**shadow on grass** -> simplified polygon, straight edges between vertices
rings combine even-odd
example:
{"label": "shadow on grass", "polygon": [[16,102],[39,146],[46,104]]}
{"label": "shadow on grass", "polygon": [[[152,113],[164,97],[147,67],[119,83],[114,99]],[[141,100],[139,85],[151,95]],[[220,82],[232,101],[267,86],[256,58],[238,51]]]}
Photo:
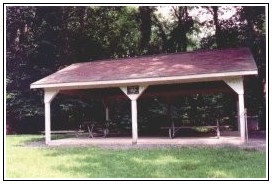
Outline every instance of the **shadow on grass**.
{"label": "shadow on grass", "polygon": [[31,143],[41,142],[45,142],[45,140],[43,136],[38,134],[34,135],[35,134],[27,135],[22,135],[18,134],[20,135],[8,135],[8,139],[7,140],[11,142],[6,144],[10,144],[10,146],[23,146],[27,145]]}
{"label": "shadow on grass", "polygon": [[[241,150],[228,148],[188,148],[146,149],[112,150],[97,148],[64,148],[60,149],[56,149],[46,156],[50,157],[69,158],[69,160],[51,168],[64,173],[70,173],[71,177],[94,178],[206,178],[213,177],[236,178],[243,177],[247,178],[256,177],[265,177],[265,157],[261,157],[257,152],[246,152]],[[256,165],[260,166],[256,171]]]}
{"label": "shadow on grass", "polygon": [[26,144],[28,143],[37,142],[45,142],[45,138],[40,135],[37,135],[37,137],[32,137],[22,142]]}
{"label": "shadow on grass", "polygon": [[[229,178],[265,178],[266,165],[265,152],[260,152],[252,150],[248,151],[230,147],[218,148],[192,147],[187,147],[175,148],[165,147],[145,149],[134,148],[128,149],[115,150],[92,147],[47,147],[44,149],[36,150],[35,154],[42,153],[39,159],[48,162],[53,161],[47,165],[52,173],[60,173],[61,175],[76,178],[216,178],[220,177]],[[44,143],[44,137],[40,135],[24,136],[16,135],[18,136],[10,136],[10,141],[14,143],[11,146],[21,143]]]}
{"label": "shadow on grass", "polygon": [[[43,134],[39,134],[33,135],[35,134],[27,135],[23,134],[25,135],[8,135],[9,137],[9,139],[14,139],[14,141],[12,141],[12,145],[17,146],[27,146],[31,145],[36,146],[46,146],[45,141],[45,136]],[[53,140],[69,138],[75,137],[75,135],[67,134],[55,134],[51,135],[51,140]]]}
{"label": "shadow on grass", "polygon": [[77,136],[74,134],[52,134],[51,136],[51,140],[56,140],[60,139],[73,138]]}
{"label": "shadow on grass", "polygon": [[[51,136],[51,140],[56,140],[60,139],[71,138],[75,137],[75,135],[71,134],[52,134]],[[41,142],[41,141],[45,142],[45,136],[42,134],[38,134],[40,135],[35,135],[38,137],[32,137],[25,141],[26,143],[35,142]]]}

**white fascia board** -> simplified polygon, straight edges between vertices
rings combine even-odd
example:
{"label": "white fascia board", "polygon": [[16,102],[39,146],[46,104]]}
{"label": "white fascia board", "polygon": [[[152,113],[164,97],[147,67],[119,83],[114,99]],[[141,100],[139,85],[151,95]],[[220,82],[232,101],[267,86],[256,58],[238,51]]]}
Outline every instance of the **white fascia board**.
{"label": "white fascia board", "polygon": [[80,89],[97,88],[118,87],[126,86],[131,85],[137,84],[138,85],[149,85],[162,84],[181,83],[198,82],[223,80],[227,78],[241,76],[252,75],[256,75],[259,73],[255,70],[253,71],[248,71],[232,72],[222,73],[200,74],[196,75],[178,76],[165,77],[149,78],[130,79],[120,80],[99,81],[83,82],[59,83],[45,84],[38,84],[32,83],[30,87],[31,89],[40,88],[53,88],[61,90],[72,89]]}

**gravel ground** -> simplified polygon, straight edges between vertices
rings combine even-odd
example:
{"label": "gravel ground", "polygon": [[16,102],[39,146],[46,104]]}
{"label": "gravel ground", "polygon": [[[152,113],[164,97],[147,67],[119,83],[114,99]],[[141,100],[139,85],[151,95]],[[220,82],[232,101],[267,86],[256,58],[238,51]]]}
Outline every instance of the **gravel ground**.
{"label": "gravel ground", "polygon": [[119,149],[123,150],[130,149],[141,149],[162,148],[169,148],[190,147],[218,147],[216,148],[225,147],[234,147],[247,150],[251,150],[266,151],[266,141],[265,132],[255,132],[249,134],[249,138],[247,143],[245,144],[217,144],[213,145],[207,144],[192,144],[188,145],[184,144],[139,144],[135,145],[129,144],[120,144],[116,143],[112,144],[102,144],[88,145],[84,144],[68,145],[62,145],[58,146],[58,145],[53,146],[49,146],[44,143],[44,141],[35,141],[26,143],[23,145],[19,145],[22,146],[39,148],[52,147],[90,147],[92,146],[101,148],[106,149]]}

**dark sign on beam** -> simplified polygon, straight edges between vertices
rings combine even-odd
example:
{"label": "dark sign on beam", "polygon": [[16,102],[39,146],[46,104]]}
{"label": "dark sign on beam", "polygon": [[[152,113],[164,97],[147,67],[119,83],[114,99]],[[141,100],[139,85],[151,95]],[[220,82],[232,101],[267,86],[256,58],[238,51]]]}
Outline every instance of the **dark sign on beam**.
{"label": "dark sign on beam", "polygon": [[133,94],[139,94],[139,86],[127,86],[127,93],[128,95]]}

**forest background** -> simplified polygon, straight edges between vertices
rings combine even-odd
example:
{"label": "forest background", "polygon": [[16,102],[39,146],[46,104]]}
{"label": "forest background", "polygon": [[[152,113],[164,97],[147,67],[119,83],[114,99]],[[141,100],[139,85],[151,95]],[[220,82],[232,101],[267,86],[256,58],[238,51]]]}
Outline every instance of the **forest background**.
{"label": "forest background", "polygon": [[[266,110],[266,22],[265,6],[169,6],[165,7],[155,6],[55,6],[6,6],[6,33],[6,125],[7,133],[35,133],[44,130],[43,90],[30,90],[30,84],[73,63],[94,61],[105,59],[125,58],[138,56],[203,50],[242,47],[250,47],[258,68],[258,76],[254,76],[245,80],[245,106],[249,115],[258,116],[260,130],[266,130],[265,114]],[[175,118],[180,119],[201,120],[195,123],[201,124],[208,117],[226,117],[229,123],[235,125],[234,120],[237,112],[236,107],[236,98],[230,98],[229,94],[220,93],[218,94],[195,94],[177,98],[172,104]],[[76,98],[58,95],[52,105],[52,129],[64,129],[77,127],[79,122],[91,118],[104,119],[104,111],[101,101],[94,99],[86,101]],[[167,104],[159,97],[155,97],[140,103],[139,116],[139,132],[154,127],[154,122],[167,114]],[[131,129],[129,101],[116,100],[111,108],[111,119],[117,122],[121,127]]]}

